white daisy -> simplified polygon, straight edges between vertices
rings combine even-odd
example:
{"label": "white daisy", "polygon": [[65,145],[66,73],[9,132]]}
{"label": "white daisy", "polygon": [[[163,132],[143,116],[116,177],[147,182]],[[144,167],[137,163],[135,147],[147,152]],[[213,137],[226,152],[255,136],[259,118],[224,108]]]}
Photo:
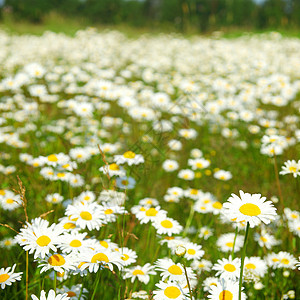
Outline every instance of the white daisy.
{"label": "white daisy", "polygon": [[21,276],[23,273],[24,272],[14,273],[15,267],[16,269],[16,264],[14,264],[13,267],[7,267],[6,269],[2,268],[0,270],[0,279],[1,289],[4,289],[6,285],[10,286],[14,282],[17,280],[19,281],[21,280]]}
{"label": "white daisy", "polygon": [[276,216],[276,209],[271,201],[265,201],[267,197],[261,197],[261,194],[251,194],[240,191],[240,198],[234,194],[229,198],[227,202],[223,204],[224,212],[228,217],[232,219],[236,219],[237,222],[241,221],[245,221],[250,223],[250,227],[252,228],[259,224],[261,221],[268,225]]}

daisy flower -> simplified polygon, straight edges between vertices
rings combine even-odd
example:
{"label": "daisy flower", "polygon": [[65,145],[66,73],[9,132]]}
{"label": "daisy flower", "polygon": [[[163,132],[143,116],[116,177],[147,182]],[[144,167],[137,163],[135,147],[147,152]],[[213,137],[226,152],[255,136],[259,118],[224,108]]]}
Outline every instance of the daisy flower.
{"label": "daisy flower", "polygon": [[[217,241],[217,245],[220,249],[223,252],[227,252],[232,251],[235,237],[235,234],[233,233],[227,233],[229,234],[224,234],[219,237]],[[244,240],[244,237],[240,235],[237,235],[234,247],[234,252],[236,252],[240,250],[242,248]]]}
{"label": "daisy flower", "polygon": [[171,218],[169,218],[165,216],[161,216],[161,217],[155,219],[152,225],[156,228],[157,232],[157,234],[166,234],[170,236],[173,234],[178,234],[182,231],[183,227],[175,220]]}
{"label": "daisy flower", "polygon": [[[168,258],[163,258],[165,259],[158,259],[156,263],[155,262],[156,268],[154,268],[158,271],[163,272],[159,275],[162,277],[162,281],[163,281],[167,280],[165,279],[178,281],[180,282],[185,280],[186,279],[185,274],[184,268],[183,268],[182,264],[179,263],[175,264],[172,260]],[[188,278],[191,279],[195,279],[196,277],[194,273],[193,272],[192,268],[188,267],[186,269],[188,274]]]}
{"label": "daisy flower", "polygon": [[129,177],[126,176],[122,177],[118,177],[116,180],[116,184],[118,188],[123,189],[133,189],[135,186],[136,182],[134,178],[133,177]]}
{"label": "daisy flower", "polygon": [[178,174],[178,178],[180,178],[186,180],[193,180],[195,176],[195,175],[193,171],[188,169],[183,169],[181,170],[180,170]]}
{"label": "daisy flower", "polygon": [[144,163],[144,159],[142,155],[138,154],[136,154],[132,151],[128,151],[121,155],[116,155],[114,156],[114,160],[118,165],[126,163],[130,166],[133,165],[137,165],[141,163]]}
{"label": "daisy flower", "polygon": [[191,265],[191,266],[193,269],[194,270],[199,274],[203,271],[210,271],[212,266],[212,263],[210,261],[203,259],[199,260],[194,260]]}
{"label": "daisy flower", "polygon": [[179,165],[177,161],[173,160],[167,160],[163,162],[162,168],[167,172],[171,172],[177,170],[179,167]]}
{"label": "daisy flower", "polygon": [[146,284],[150,281],[150,276],[148,275],[156,275],[156,273],[154,270],[154,266],[153,266],[149,263],[147,263],[143,266],[135,266],[124,270],[125,273],[123,278],[125,279],[130,278],[132,283],[137,279],[142,282]]}
{"label": "daisy flower", "polygon": [[121,167],[115,163],[111,163],[113,164],[105,165],[99,168],[99,172],[100,171],[105,174],[108,174],[110,177],[115,176],[124,177],[126,174],[125,170]]}
{"label": "daisy flower", "polygon": [[26,228],[21,228],[20,233],[15,237],[18,243],[23,247],[25,251],[29,251],[29,255],[30,254],[34,253],[34,260],[38,257],[44,258],[49,253],[50,249],[55,252],[58,251],[56,247],[59,243],[60,239],[60,235],[62,232],[62,228],[54,223],[48,228],[49,222],[38,218],[34,220],[33,219],[32,224],[28,223]]}
{"label": "daisy flower", "polygon": [[276,209],[271,201],[265,201],[267,197],[261,197],[261,194],[251,194],[240,191],[240,199],[237,195],[233,194],[223,206],[225,210],[224,212],[229,218],[234,219],[238,222],[243,221],[249,222],[251,228],[257,226],[261,221],[268,225],[276,216]]}
{"label": "daisy flower", "polygon": [[168,300],[170,299],[183,300],[187,299],[189,291],[188,288],[185,288],[181,286],[177,283],[170,281],[166,282],[161,281],[155,285],[160,289],[158,290],[154,290],[153,293],[154,294],[153,299],[156,300]]}
{"label": "daisy flower", "polygon": [[59,253],[53,254],[49,253],[51,254],[46,255],[45,259],[43,259],[39,260],[39,262],[38,267],[42,267],[41,271],[40,272],[42,273],[47,271],[51,269],[54,269],[54,271],[62,273],[68,271],[72,270],[76,270],[75,263],[76,265],[77,260],[75,261],[73,255],[57,254]]}
{"label": "daisy flower", "polygon": [[232,174],[228,171],[220,170],[214,173],[214,178],[224,181],[227,181],[231,179],[232,178]]}
{"label": "daisy flower", "polygon": [[11,211],[21,206],[21,202],[20,195],[16,195],[12,192],[10,191],[6,191],[5,195],[0,198],[0,205],[1,205],[3,209]]}
{"label": "daisy flower", "polygon": [[289,253],[284,251],[280,251],[277,255],[278,261],[279,259],[277,266],[278,268],[295,269],[297,261],[293,255]]}
{"label": "daisy flower", "polygon": [[230,255],[229,259],[224,258],[221,260],[219,259],[216,264],[213,265],[212,269],[217,271],[216,276],[219,276],[220,274],[220,278],[223,278],[227,280],[235,280],[239,278],[240,268],[240,260],[239,258],[235,258],[233,261]]}
{"label": "daisy flower", "polygon": [[61,289],[57,289],[57,290],[59,293],[64,294],[66,293],[70,300],[78,300],[79,295],[81,294],[80,300],[84,300],[87,299],[87,295],[84,295],[88,293],[88,290],[85,288],[82,289],[82,284],[77,284],[75,285],[74,285],[70,288],[69,288],[64,285]]}
{"label": "daisy flower", "polygon": [[245,257],[244,266],[244,271],[247,272],[247,271],[252,273],[260,277],[264,277],[264,276],[267,271],[267,266],[264,260],[263,260],[259,257],[249,257],[251,258]]}
{"label": "daisy flower", "polygon": [[205,252],[202,250],[202,246],[194,243],[189,242],[187,243],[181,244],[186,248],[186,252],[184,256],[187,260],[191,260],[200,259],[202,258]]}
{"label": "daisy flower", "polygon": [[165,210],[161,210],[159,205],[155,207],[150,207],[152,208],[146,207],[140,207],[138,211],[134,214],[136,214],[136,218],[140,221],[141,224],[145,224],[149,222],[150,221],[152,222],[156,220],[154,219],[160,219],[160,217],[166,217],[167,213]]}
{"label": "daisy flower", "polygon": [[63,253],[75,253],[83,251],[89,247],[89,243],[87,239],[85,239],[87,232],[80,233],[76,231],[72,231],[72,233],[65,233],[61,236],[59,246],[57,247],[61,249]]}
{"label": "daisy flower", "polygon": [[194,159],[189,159],[188,161],[188,165],[192,167],[193,170],[202,169],[206,168],[210,165],[210,161],[203,158],[196,158]]}
{"label": "daisy flower", "polygon": [[135,251],[130,249],[126,247],[124,247],[120,249],[121,258],[123,261],[123,266],[127,266],[131,264],[136,262],[137,255]]}
{"label": "daisy flower", "polygon": [[159,202],[157,199],[151,198],[143,198],[145,199],[141,199],[139,202],[139,205],[146,206],[158,206]]}
{"label": "daisy flower", "polygon": [[293,177],[296,178],[298,176],[300,176],[300,159],[297,163],[295,160],[287,160],[282,167],[282,171],[279,172],[279,174],[284,175],[289,174],[293,174]]}
{"label": "daisy flower", "polygon": [[54,290],[50,290],[46,299],[46,293],[43,289],[40,294],[40,298],[39,298],[35,295],[32,294],[31,296],[32,300],[66,300],[70,299],[67,294],[68,293],[60,294],[55,294],[55,292]]}
{"label": "daisy flower", "polygon": [[53,193],[55,194],[49,194],[46,196],[46,200],[47,202],[55,204],[58,203],[62,202],[64,198],[63,197],[63,196],[58,193]]}
{"label": "daisy flower", "polygon": [[[239,283],[237,282],[232,281],[228,280],[221,280],[223,281],[218,281],[216,285],[211,285],[211,289],[209,291],[208,299],[217,300],[238,300],[239,298]],[[242,300],[246,300],[246,296],[244,292],[242,292],[241,297]]]}
{"label": "daisy flower", "polygon": [[203,290],[206,292],[210,290],[212,286],[217,286],[218,282],[219,282],[219,278],[215,277],[207,277],[203,282]]}
{"label": "daisy flower", "polygon": [[93,202],[89,203],[88,202],[84,203],[80,202],[78,202],[73,205],[68,205],[68,206],[65,213],[67,216],[71,216],[73,217],[71,218],[76,220],[76,225],[80,227],[82,229],[88,228],[88,230],[92,230],[94,229],[99,230],[101,226],[105,223],[104,219],[105,217],[98,204]]}
{"label": "daisy flower", "polygon": [[89,272],[94,272],[96,273],[99,269],[107,266],[112,272],[115,264],[119,270],[123,265],[123,260],[121,259],[121,255],[117,252],[113,252],[109,249],[101,250],[94,250],[90,249],[80,254],[80,257],[81,263],[79,264],[81,272],[82,271],[88,268]]}
{"label": "daisy flower", "polygon": [[17,280],[19,281],[21,280],[21,276],[23,273],[24,272],[14,273],[14,272],[16,265],[15,263],[13,266],[14,267],[9,267],[5,269],[3,268],[0,269],[0,279],[1,289],[4,289],[6,285],[10,286],[14,282]]}
{"label": "daisy flower", "polygon": [[206,226],[205,226],[201,227],[201,228],[199,232],[199,235],[197,235],[201,238],[204,238],[206,240],[213,235],[213,230],[210,228]]}
{"label": "daisy flower", "polygon": [[254,240],[257,241],[260,247],[267,247],[265,248],[270,249],[274,246],[278,245],[281,242],[277,240],[276,240],[274,236],[264,231],[263,230],[261,234],[257,233],[254,233]]}

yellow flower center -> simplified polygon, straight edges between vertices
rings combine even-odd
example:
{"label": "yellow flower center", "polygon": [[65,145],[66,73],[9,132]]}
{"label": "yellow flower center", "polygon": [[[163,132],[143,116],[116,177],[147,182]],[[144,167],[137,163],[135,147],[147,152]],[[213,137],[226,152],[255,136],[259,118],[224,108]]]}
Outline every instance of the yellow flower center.
{"label": "yellow flower center", "polygon": [[62,278],[64,276],[65,272],[57,272],[57,276]]}
{"label": "yellow flower center", "polygon": [[70,292],[67,292],[67,296],[70,297],[75,297],[76,295],[76,293],[72,291],[68,291]]}
{"label": "yellow flower center", "polygon": [[264,243],[267,242],[267,238],[264,237],[260,237],[260,240],[264,242]]}
{"label": "yellow flower center", "polygon": [[297,171],[297,168],[293,166],[290,166],[289,168],[289,172],[290,171],[294,173]]}
{"label": "yellow flower center", "polygon": [[57,173],[57,177],[60,178],[62,178],[66,176],[66,174],[64,173],[59,172],[61,173]]}
{"label": "yellow flower center", "polygon": [[168,220],[165,220],[161,222],[161,225],[165,228],[172,228],[173,227],[173,223],[172,222]]}
{"label": "yellow flower center", "polygon": [[80,247],[82,244],[80,240],[75,240],[77,239],[73,240],[72,240],[69,245],[72,247]]}
{"label": "yellow flower center", "polygon": [[198,266],[198,268],[203,268],[205,265],[203,263],[199,263]]}
{"label": "yellow flower center", "polygon": [[191,189],[190,192],[192,195],[197,195],[198,194],[198,190],[196,189]]}
{"label": "yellow flower center", "polygon": [[3,196],[5,195],[5,190],[0,190],[0,195]]}
{"label": "yellow flower center", "polygon": [[289,264],[289,260],[285,258],[281,260],[281,264],[282,263],[286,265]]}
{"label": "yellow flower center", "polygon": [[240,212],[245,215],[250,216],[256,216],[261,214],[261,210],[260,209],[257,205],[250,203],[245,203],[247,204],[243,204],[239,209]]}
{"label": "yellow flower center", "polygon": [[233,246],[233,242],[227,242],[225,245],[228,247],[232,248]]}
{"label": "yellow flower center", "polygon": [[125,254],[120,258],[124,261],[127,261],[129,258],[130,257],[126,254]]}
{"label": "yellow flower center", "polygon": [[53,162],[57,162],[58,160],[57,156],[54,154],[52,154],[48,156],[48,161]]}
{"label": "yellow flower center", "polygon": [[248,269],[254,269],[252,270],[256,269],[256,266],[254,264],[250,263],[249,263],[244,266]]}
{"label": "yellow flower center", "polygon": [[117,164],[113,163],[114,164],[109,165],[109,169],[115,171],[120,170],[119,166]]}
{"label": "yellow flower center", "polygon": [[164,295],[170,299],[174,299],[178,298],[181,294],[181,293],[180,289],[174,286],[171,286],[167,287],[164,291]]}
{"label": "yellow flower center", "polygon": [[200,169],[203,168],[203,164],[199,162],[197,164],[196,162],[196,167]]}
{"label": "yellow flower center", "polygon": [[193,249],[188,249],[187,252],[189,255],[195,255],[196,253],[197,252]]}
{"label": "yellow flower center", "polygon": [[136,269],[138,270],[134,270],[132,274],[136,276],[137,275],[145,275],[145,274],[142,270]]}
{"label": "yellow flower center", "polygon": [[39,237],[36,241],[37,244],[41,247],[47,246],[51,241],[51,239],[47,236],[43,235]]}
{"label": "yellow flower center", "polygon": [[233,295],[230,291],[226,290],[222,291],[219,295],[219,300],[231,300],[233,299]]}
{"label": "yellow flower center", "polygon": [[222,203],[221,203],[217,201],[212,205],[215,209],[222,209]]}
{"label": "yellow flower center", "polygon": [[108,263],[109,261],[109,260],[106,254],[102,253],[98,253],[94,255],[91,260],[92,263],[103,262],[104,262]]}
{"label": "yellow flower center", "polygon": [[92,220],[92,216],[91,213],[90,213],[86,211],[82,211],[80,214],[80,217],[85,220],[89,220],[88,221]]}
{"label": "yellow flower center", "polygon": [[131,151],[128,151],[123,154],[124,158],[132,159],[135,158],[136,154],[135,153]]}
{"label": "yellow flower center", "polygon": [[111,209],[106,209],[104,213],[107,215],[114,213],[113,212],[113,210]]}
{"label": "yellow flower center", "polygon": [[76,227],[77,226],[73,223],[69,222],[70,223],[66,223],[63,225],[64,229],[72,229]]}
{"label": "yellow flower center", "polygon": [[224,269],[229,272],[233,272],[237,269],[236,268],[233,264],[226,264],[225,266],[224,264]]}
{"label": "yellow flower center", "polygon": [[56,255],[52,255],[48,260],[48,263],[52,266],[60,266],[64,265],[66,261],[65,260],[63,256],[59,254],[54,254]]}
{"label": "yellow flower center", "polygon": [[85,196],[84,199],[86,201],[90,200],[90,196]]}
{"label": "yellow flower center", "polygon": [[109,246],[107,242],[105,241],[100,241],[100,245],[104,247],[104,248],[108,248]]}
{"label": "yellow flower center", "polygon": [[14,202],[14,200],[10,198],[8,198],[7,200],[6,198],[6,203],[9,204],[15,203]]}
{"label": "yellow flower center", "polygon": [[7,274],[1,274],[0,277],[0,283],[2,283],[6,281],[6,280],[10,278],[11,277]]}
{"label": "yellow flower center", "polygon": [[129,181],[128,183],[128,180],[122,180],[121,183],[123,183],[121,184],[125,186],[128,185]]}
{"label": "yellow flower center", "polygon": [[278,262],[280,260],[277,258],[273,258],[272,261],[274,262]]}
{"label": "yellow flower center", "polygon": [[6,240],[4,243],[5,246],[8,246],[12,244],[10,240]]}
{"label": "yellow flower center", "polygon": [[155,208],[151,208],[147,210],[145,214],[150,217],[151,216],[156,216],[158,212]]}
{"label": "yellow flower center", "polygon": [[292,213],[291,216],[291,218],[296,219],[298,218],[298,215],[294,213]]}
{"label": "yellow flower center", "polygon": [[183,273],[181,268],[180,267],[176,265],[172,265],[172,266],[168,268],[168,270],[171,274],[176,275],[182,275],[182,273]]}

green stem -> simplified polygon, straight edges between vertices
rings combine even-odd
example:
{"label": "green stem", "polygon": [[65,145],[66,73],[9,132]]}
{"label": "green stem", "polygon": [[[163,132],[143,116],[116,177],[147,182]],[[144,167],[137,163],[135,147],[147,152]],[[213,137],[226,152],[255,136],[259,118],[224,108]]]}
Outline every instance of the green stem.
{"label": "green stem", "polygon": [[54,290],[56,294],[56,287],[57,277],[57,273],[54,269]]}
{"label": "green stem", "polygon": [[94,299],[98,285],[100,280],[100,275],[101,271],[99,268],[98,272],[95,284],[95,286],[91,299],[92,300]]}
{"label": "green stem", "polygon": [[249,222],[247,222],[246,230],[245,234],[244,243],[242,251],[241,264],[240,270],[239,287],[239,300],[241,300],[242,283],[243,277],[244,259],[245,261],[246,249],[247,240],[249,229]]}
{"label": "green stem", "polygon": [[233,260],[234,257],[234,250],[237,237],[238,231],[238,226],[236,226],[235,235],[233,244],[231,256]]}
{"label": "green stem", "polygon": [[193,204],[191,204],[191,208],[189,216],[187,221],[186,224],[183,234],[183,236],[184,238],[187,234],[187,232],[192,222],[192,221],[194,214],[195,210],[194,212],[194,208]]}
{"label": "green stem", "polygon": [[185,272],[185,274],[188,286],[189,290],[190,298],[192,300],[193,299],[190,285],[187,273],[187,271],[184,263],[183,265]]}

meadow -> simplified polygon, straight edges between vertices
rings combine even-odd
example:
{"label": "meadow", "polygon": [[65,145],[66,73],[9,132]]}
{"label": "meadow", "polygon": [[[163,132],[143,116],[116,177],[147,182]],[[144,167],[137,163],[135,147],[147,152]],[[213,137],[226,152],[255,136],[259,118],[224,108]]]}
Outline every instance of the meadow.
{"label": "meadow", "polygon": [[98,31],[94,28],[76,31],[73,36],[47,31],[40,35],[0,33],[0,286],[0,299],[45,299],[49,300],[82,299],[219,299],[223,300],[248,299],[299,299],[299,260],[300,214],[299,210],[300,174],[300,40],[296,37],[287,37],[275,32],[260,34],[246,34],[229,40],[217,34],[211,37],[185,36],[178,34],[147,34],[131,37],[114,30]]}

